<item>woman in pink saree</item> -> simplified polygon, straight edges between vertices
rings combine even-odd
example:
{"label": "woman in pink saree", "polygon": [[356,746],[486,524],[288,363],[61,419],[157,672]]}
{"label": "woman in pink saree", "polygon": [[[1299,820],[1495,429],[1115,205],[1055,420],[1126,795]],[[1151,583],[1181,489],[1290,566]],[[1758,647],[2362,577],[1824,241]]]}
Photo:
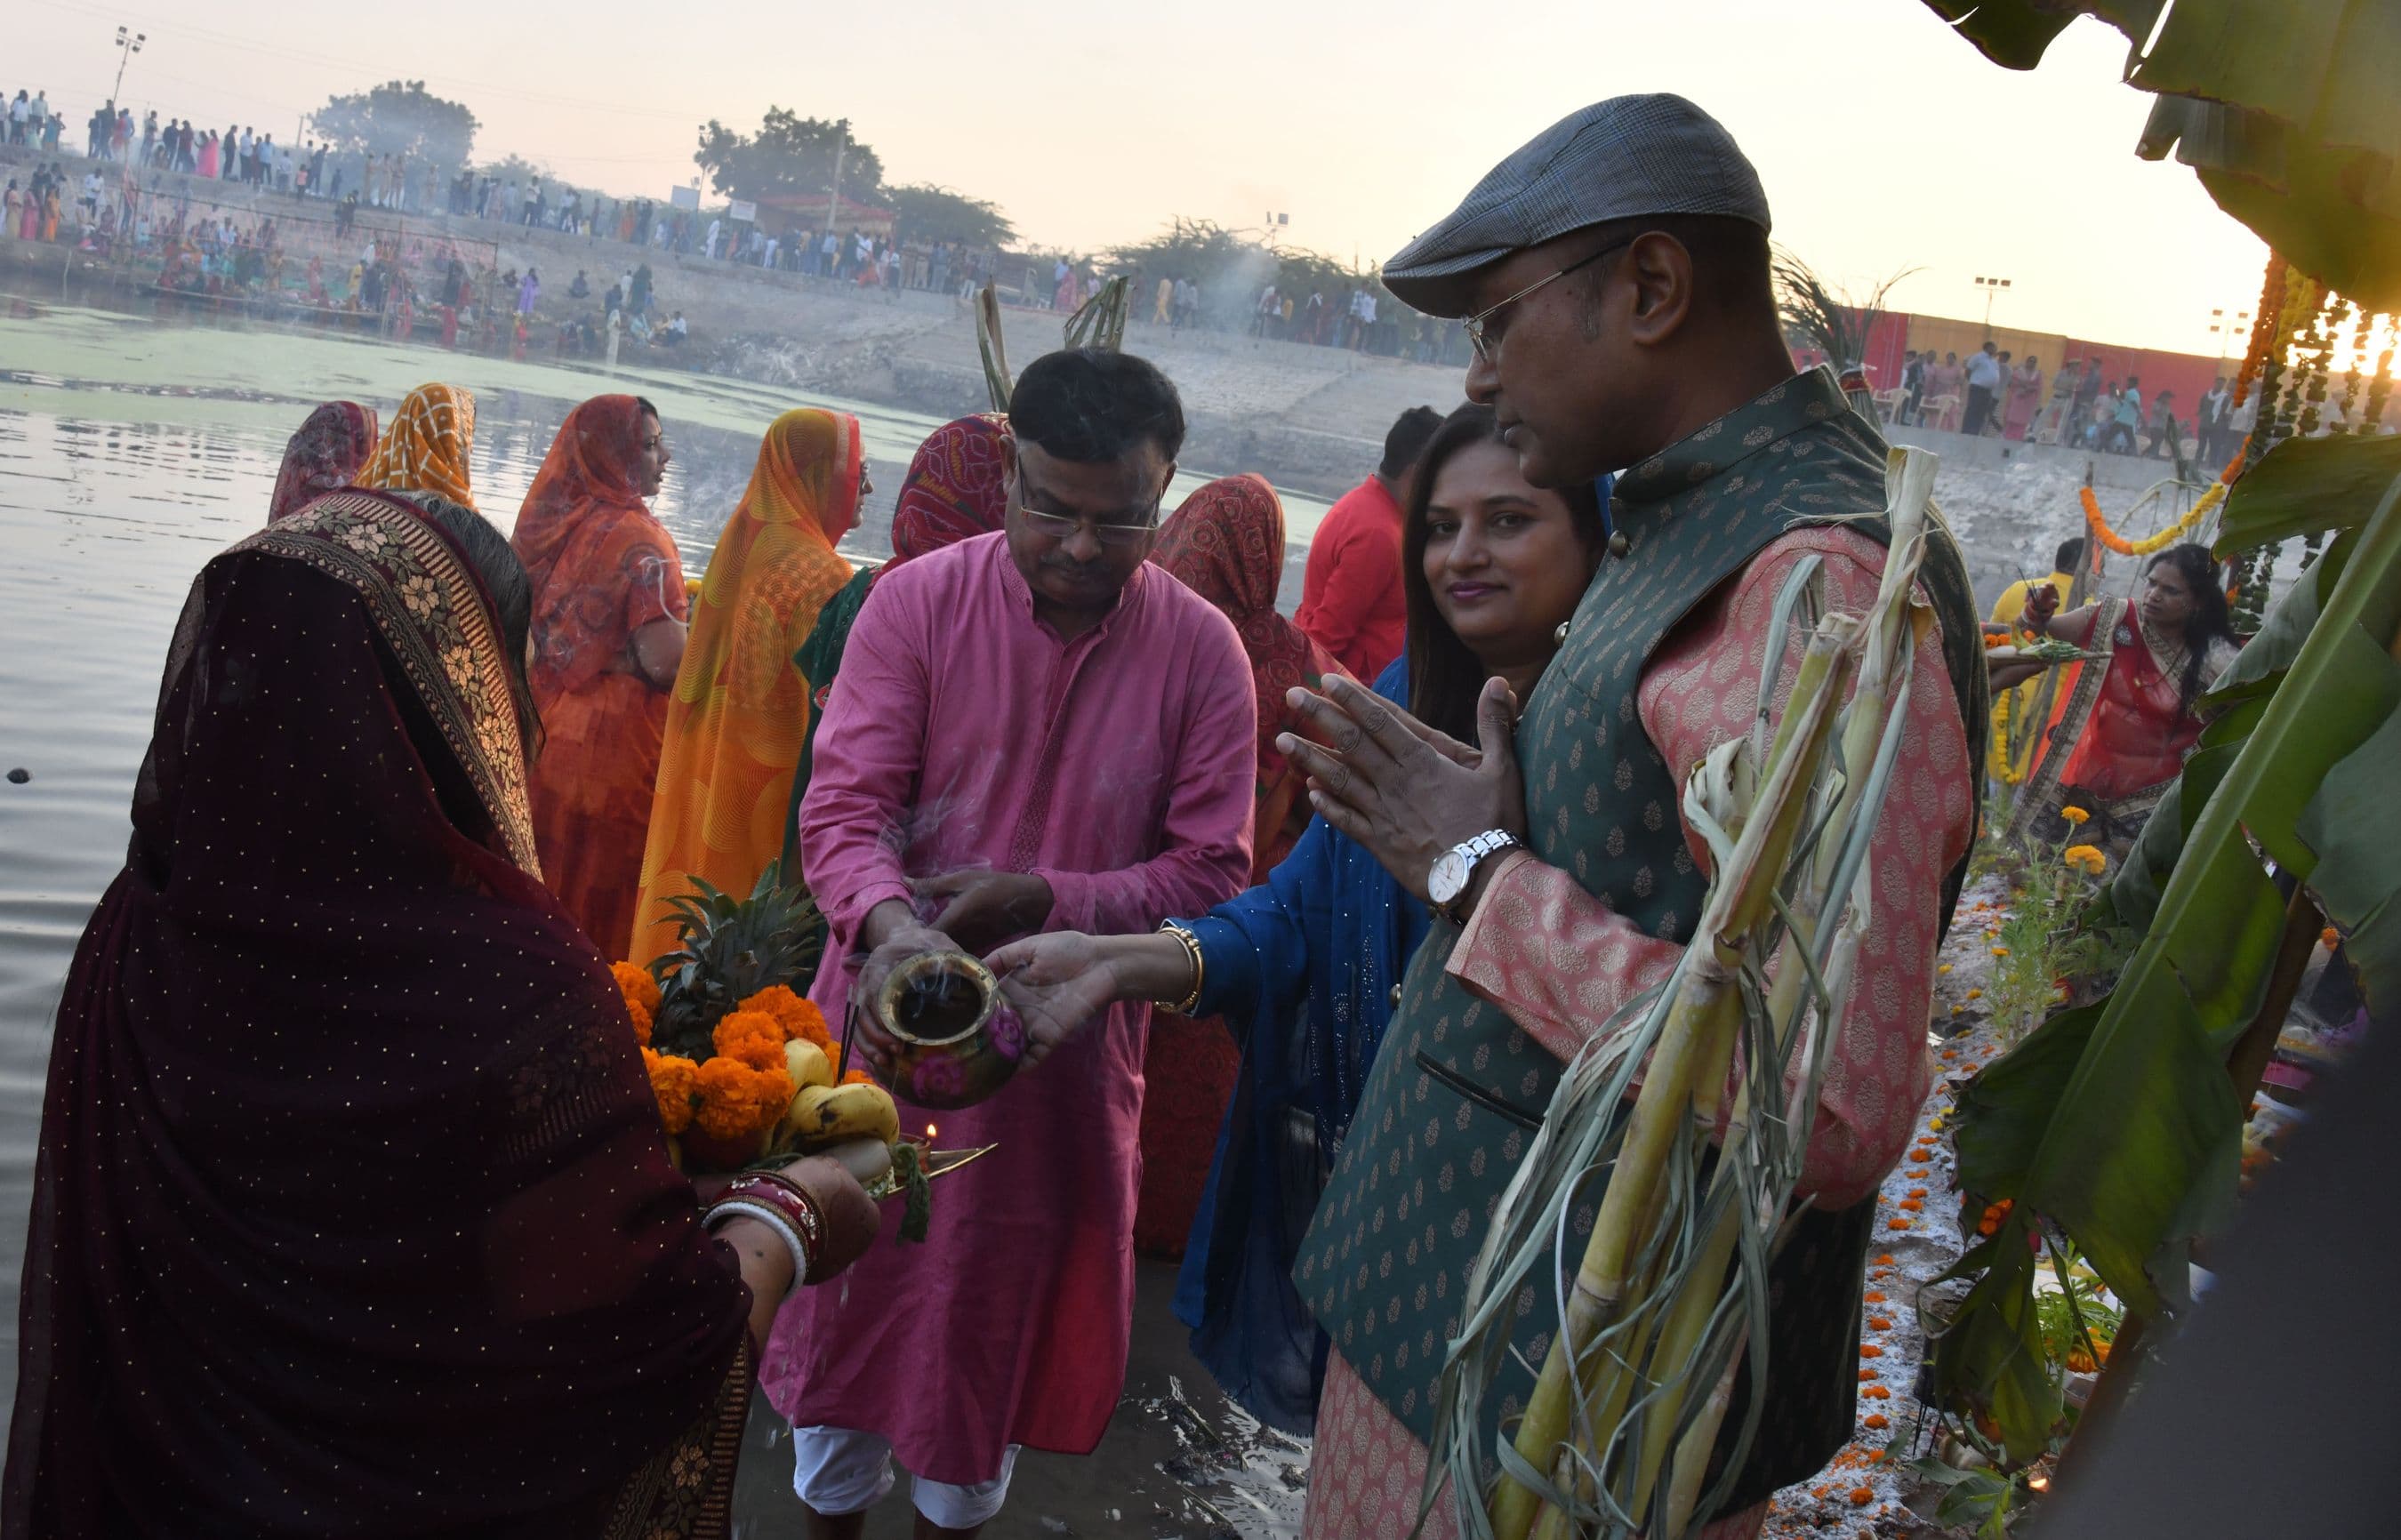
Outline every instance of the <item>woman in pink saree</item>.
{"label": "woman in pink saree", "polygon": [[2045,377],[2039,366],[2037,358],[2030,354],[2006,377],[2004,435],[2009,441],[2023,442],[2028,438],[2031,426],[2041,403]]}

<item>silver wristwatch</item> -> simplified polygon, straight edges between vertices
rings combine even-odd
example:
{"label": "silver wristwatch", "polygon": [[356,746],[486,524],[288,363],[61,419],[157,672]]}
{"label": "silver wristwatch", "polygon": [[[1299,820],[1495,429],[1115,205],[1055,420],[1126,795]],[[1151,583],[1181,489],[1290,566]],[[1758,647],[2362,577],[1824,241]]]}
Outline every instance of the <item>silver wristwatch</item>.
{"label": "silver wristwatch", "polygon": [[1438,915],[1462,925],[1467,917],[1458,907],[1469,889],[1475,869],[1486,858],[1520,843],[1507,831],[1495,829],[1472,837],[1436,857],[1428,873],[1428,901]]}

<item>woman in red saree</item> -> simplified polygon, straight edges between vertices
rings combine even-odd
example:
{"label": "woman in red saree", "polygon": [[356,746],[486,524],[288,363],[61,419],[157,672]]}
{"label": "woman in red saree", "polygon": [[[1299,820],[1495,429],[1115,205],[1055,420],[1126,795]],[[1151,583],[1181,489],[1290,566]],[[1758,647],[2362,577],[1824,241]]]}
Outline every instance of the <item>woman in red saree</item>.
{"label": "woman in red saree", "polygon": [[605,955],[627,956],[668,698],[683,652],[687,599],[679,554],[643,500],[657,493],[668,458],[656,408],[631,395],[606,395],[584,402],[569,412],[527,496],[512,540],[534,588],[532,691],[543,724],[544,749],[531,788],[533,825],[549,885]]}
{"label": "woman in red saree", "polygon": [[[1324,676],[1345,671],[1277,611],[1275,602],[1286,557],[1283,511],[1272,487],[1254,474],[1212,481],[1191,494],[1164,525],[1152,558],[1232,621],[1253,671],[1259,726],[1252,885],[1259,885],[1290,850],[1311,816],[1302,777],[1274,747],[1279,733],[1299,730],[1285,697],[1296,685],[1318,690]],[[1217,1130],[1240,1073],[1241,1052],[1222,1019],[1197,1022],[1158,1011],[1146,1051],[1141,1136],[1144,1169],[1135,1225],[1136,1246],[1156,1255],[1179,1256],[1184,1249],[1209,1173]]]}
{"label": "woman in red saree", "polygon": [[352,484],[377,448],[377,419],[373,409],[347,401],[335,401],[318,406],[289,441],[269,504],[268,523],[278,522],[299,511],[315,498]]}
{"label": "woman in red saree", "polygon": [[[2216,562],[2205,546],[2184,543],[2151,558],[2139,599],[2106,598],[2065,615],[2056,614],[2057,592],[2046,585],[2033,591],[2020,623],[2028,630],[2085,648],[2100,656],[2085,663],[2011,821],[2011,832],[2094,844],[2114,856],[2123,855],[2171,782],[2175,780],[2204,723],[2197,707],[2201,695],[2233,659],[2238,647]],[[2059,813],[2068,805],[2083,809],[2090,820],[2074,832]]]}
{"label": "woman in red saree", "polygon": [[866,482],[858,419],[846,414],[804,407],[780,415],[764,433],[748,490],[720,534],[697,592],[685,653],[666,712],[629,960],[644,963],[674,947],[678,936],[668,901],[693,893],[695,877],[735,894],[748,893],[786,846],[793,779],[812,717],[809,684],[794,659],[827,603],[853,576],[834,544],[856,525]]}
{"label": "woman in red saree", "polygon": [[[523,575],[498,532],[458,504],[355,490],[330,495],[218,556],[195,583],[167,665],[152,742],[134,792],[130,858],[84,931],[58,1015],[26,1246],[18,1382],[0,1530],[31,1540],[135,1536],[723,1535],[748,1379],[746,1329],[763,1330],[795,1268],[770,1228],[736,1218],[712,1237],[667,1149],[624,1003],[601,958],[539,881],[522,781],[533,721],[520,667],[530,604]],[[862,1250],[875,1219],[856,1184],[817,1163],[795,1175],[830,1219],[813,1282]]]}

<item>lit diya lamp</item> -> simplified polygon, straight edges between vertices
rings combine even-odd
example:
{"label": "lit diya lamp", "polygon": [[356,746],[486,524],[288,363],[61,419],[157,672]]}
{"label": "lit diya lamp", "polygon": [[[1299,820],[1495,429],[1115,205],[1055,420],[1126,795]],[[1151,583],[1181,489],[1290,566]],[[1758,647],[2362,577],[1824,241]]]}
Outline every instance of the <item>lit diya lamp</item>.
{"label": "lit diya lamp", "polygon": [[918,1106],[943,1110],[967,1108],[989,1097],[1013,1076],[1023,1058],[1027,1040],[1022,1021],[1004,1002],[996,978],[978,957],[958,951],[933,951],[909,958],[889,971],[871,1004],[878,1024],[894,1042],[884,1079],[895,1095]]}

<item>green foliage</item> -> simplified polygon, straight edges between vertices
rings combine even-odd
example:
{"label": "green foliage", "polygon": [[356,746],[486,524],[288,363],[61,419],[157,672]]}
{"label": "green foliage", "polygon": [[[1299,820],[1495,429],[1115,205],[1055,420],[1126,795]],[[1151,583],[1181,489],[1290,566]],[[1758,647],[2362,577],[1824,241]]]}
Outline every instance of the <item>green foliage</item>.
{"label": "green foliage", "polygon": [[694,876],[692,894],[667,901],[679,933],[679,946],[648,964],[663,994],[654,1018],[652,1041],[658,1052],[705,1059],[712,1053],[711,1036],[718,1022],[741,1000],[772,985],[784,984],[800,991],[807,987],[824,946],[816,908],[804,887],[782,883],[780,861],[770,861],[748,899],[738,899]]}
{"label": "green foliage", "polygon": [[895,213],[895,232],[902,241],[961,242],[973,246],[1001,247],[1015,239],[1015,227],[996,204],[926,183],[885,188],[882,199]]}
{"label": "green foliage", "polygon": [[2064,1253],[2054,1248],[2051,1260],[2059,1287],[2037,1293],[2037,1314],[2045,1354],[2064,1372],[2073,1357],[2080,1354],[2097,1365],[2123,1325],[2123,1313],[2097,1286],[2087,1283],[2078,1271],[2078,1259],[2071,1248]]}
{"label": "green foliage", "polygon": [[[2015,1258],[2037,1211],[2072,1238],[2110,1289],[2132,1308],[2156,1313],[2177,1297],[2184,1241],[2212,1225],[2230,1203],[2239,1162],[2241,1108],[2224,1063],[2230,1047],[2259,1011],[2284,927],[2285,898],[2265,870],[2261,851],[2312,895],[2344,931],[2371,1001],[2401,986],[2401,873],[2388,857],[2401,834],[2401,806],[2389,792],[2393,755],[2401,752],[2401,667],[2391,653],[2401,620],[2401,478],[2367,512],[2354,487],[2317,502],[2318,525],[2344,530],[2324,561],[2295,587],[2212,700],[2223,712],[2189,760],[2175,801],[2161,808],[2112,895],[2116,912],[2148,927],[2116,989],[2104,1004],[2054,1017],[1962,1091],[1956,1125],[1961,1181],[1969,1190],[2018,1203],[1998,1234],[1955,1270],[1982,1279],[1948,1322],[1936,1354],[1938,1394],[1945,1404],[1990,1412],[2016,1459],[2047,1438],[2053,1413],[2021,1396],[2031,1275]],[[2247,476],[2230,495],[2229,529],[2281,528],[2284,516],[2246,516]],[[2283,501],[2289,492],[2272,476],[2261,495]]]}
{"label": "green foliage", "polygon": [[2008,1519],[2021,1494],[2018,1478],[1987,1468],[1963,1469],[1938,1459],[1928,1458],[1911,1463],[1906,1468],[1922,1481],[1942,1492],[1932,1519],[1935,1524],[1947,1530],[1964,1530],[1972,1525],[1973,1540],[2002,1540],[2008,1533]]}
{"label": "green foliage", "polygon": [[2062,850],[2078,843],[2072,838],[2057,846],[2037,841],[2017,875],[2010,913],[1996,935],[1996,943],[2008,955],[1995,959],[1986,997],[2005,1042],[2015,1043],[2050,1013],[2059,999],[2058,980],[2092,980],[2111,974],[2133,947],[2132,934],[2105,911],[2095,911],[2098,884],[2063,859]]}
{"label": "green foliage", "polygon": [[1365,284],[1376,290],[1379,308],[1399,305],[1374,277],[1361,278],[1329,256],[1299,249],[1273,247],[1247,233],[1228,230],[1213,222],[1177,217],[1159,234],[1145,241],[1111,247],[1104,258],[1111,268],[1131,273],[1146,291],[1160,278],[1191,280],[1201,286],[1203,314],[1209,324],[1230,326],[1246,325],[1262,289],[1271,282],[1282,292],[1297,296],[1297,306],[1313,292],[1324,293],[1328,306],[1341,306],[1351,289]]}
{"label": "green foliage", "polygon": [[926,1239],[930,1219],[930,1187],[923,1155],[918,1146],[904,1139],[894,1145],[892,1150],[894,1183],[905,1192],[904,1215],[898,1237],[901,1242],[921,1244]]}
{"label": "green foliage", "polygon": [[832,191],[838,155],[843,195],[867,204],[884,198],[883,169],[875,150],[854,138],[849,119],[827,120],[800,117],[788,108],[770,106],[757,133],[742,135],[713,119],[700,129],[693,159],[709,176],[714,192],[748,201],[780,194],[828,197]]}
{"label": "green foliage", "polygon": [[1868,337],[1891,289],[1919,268],[1904,268],[1880,282],[1862,299],[1831,284],[1790,251],[1777,248],[1771,263],[1780,319],[1788,339],[1820,351],[1838,370],[1864,362]]}
{"label": "green foliage", "polygon": [[361,93],[333,96],[309,117],[313,131],[337,152],[369,155],[401,154],[429,159],[438,166],[454,168],[468,164],[479,122],[467,106],[428,93],[422,81],[391,80]]}

